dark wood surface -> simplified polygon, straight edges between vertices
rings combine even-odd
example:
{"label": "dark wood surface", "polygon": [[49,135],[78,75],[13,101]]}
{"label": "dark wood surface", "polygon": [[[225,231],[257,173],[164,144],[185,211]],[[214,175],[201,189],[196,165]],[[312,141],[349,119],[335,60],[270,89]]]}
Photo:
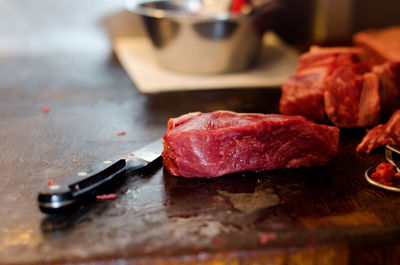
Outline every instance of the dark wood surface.
{"label": "dark wood surface", "polygon": [[[241,112],[278,113],[279,89],[253,89],[187,92],[144,95],[138,92],[112,53],[106,34],[102,29],[104,16],[123,7],[123,1],[49,1],[0,1],[0,50],[0,264],[229,264],[398,264],[400,260],[400,229],[399,194],[383,191],[370,186],[363,179],[364,170],[384,158],[381,152],[370,155],[356,154],[355,147],[365,133],[363,129],[342,130],[339,155],[322,168],[279,170],[266,172],[237,174],[214,179],[185,179],[171,176],[160,166],[138,176],[130,176],[118,187],[109,189],[119,195],[114,201],[99,201],[87,204],[68,216],[46,216],[39,211],[36,201],[37,193],[50,180],[57,181],[105,158],[126,154],[165,133],[168,118],[192,111],[211,111],[223,109]],[[52,108],[48,114],[41,111],[44,105]],[[118,131],[127,131],[125,136],[117,136]],[[140,28],[132,28],[133,32],[140,33]]]}

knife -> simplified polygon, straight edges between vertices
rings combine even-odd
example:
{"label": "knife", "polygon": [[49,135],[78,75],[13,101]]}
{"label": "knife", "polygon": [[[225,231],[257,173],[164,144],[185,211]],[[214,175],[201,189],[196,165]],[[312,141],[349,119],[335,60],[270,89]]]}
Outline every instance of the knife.
{"label": "knife", "polygon": [[45,213],[60,213],[68,209],[82,201],[89,196],[95,195],[98,191],[111,182],[128,174],[132,174],[153,164],[161,159],[161,153],[163,149],[163,139],[160,138],[136,151],[129,154],[124,158],[114,158],[108,159],[96,164],[90,168],[79,171],[77,174],[67,177],[62,182],[51,184],[38,193],[38,204],[41,211]]}

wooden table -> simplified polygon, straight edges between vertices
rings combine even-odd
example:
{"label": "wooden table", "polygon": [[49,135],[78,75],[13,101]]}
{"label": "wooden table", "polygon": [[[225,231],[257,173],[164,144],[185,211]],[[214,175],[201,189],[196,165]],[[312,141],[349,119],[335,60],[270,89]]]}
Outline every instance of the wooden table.
{"label": "wooden table", "polygon": [[[279,264],[397,264],[400,260],[400,230],[399,195],[369,186],[362,177],[365,169],[383,159],[383,154],[365,155],[355,153],[355,147],[363,135],[365,130],[342,130],[340,154],[324,168],[284,170],[237,174],[216,179],[184,179],[171,176],[161,167],[137,176],[129,176],[121,186],[109,192],[117,192],[117,199],[110,201],[99,201],[85,205],[69,216],[46,216],[39,211],[36,200],[38,191],[47,185],[47,180],[57,181],[105,158],[126,154],[165,133],[167,119],[192,111],[211,111],[223,109],[241,112],[278,113],[279,89],[224,90],[220,91],[167,93],[154,95],[140,95],[112,53],[101,19],[106,15],[121,8],[124,1],[1,1],[0,12],[0,184],[0,264]],[[51,108],[47,114],[41,110],[46,106]],[[118,136],[119,131],[126,131],[126,135]],[[140,33],[140,29],[133,28],[133,32]]]}

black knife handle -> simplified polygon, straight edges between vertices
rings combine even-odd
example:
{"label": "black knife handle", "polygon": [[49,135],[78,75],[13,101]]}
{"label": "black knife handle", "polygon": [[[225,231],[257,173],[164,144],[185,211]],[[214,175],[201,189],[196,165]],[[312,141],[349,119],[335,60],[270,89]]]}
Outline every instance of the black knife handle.
{"label": "black knife handle", "polygon": [[45,213],[56,213],[62,211],[62,210],[71,206],[87,195],[94,195],[97,189],[114,179],[126,173],[126,168],[127,164],[125,159],[115,158],[105,160],[95,165],[88,169],[82,170],[76,174],[65,178],[64,180],[58,183],[51,184],[39,193],[38,198],[39,208]]}

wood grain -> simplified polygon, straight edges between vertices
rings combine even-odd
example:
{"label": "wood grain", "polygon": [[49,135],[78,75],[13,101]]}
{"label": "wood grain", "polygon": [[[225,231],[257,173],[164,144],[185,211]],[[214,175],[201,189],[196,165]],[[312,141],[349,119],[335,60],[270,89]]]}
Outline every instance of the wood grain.
{"label": "wood grain", "polygon": [[[1,1],[0,21],[11,21],[16,27],[15,31],[0,23],[0,67],[0,264],[267,264],[397,264],[400,253],[400,230],[399,195],[369,186],[363,179],[364,170],[384,158],[380,151],[370,155],[356,154],[355,147],[365,133],[363,129],[342,130],[339,155],[322,168],[281,170],[235,174],[216,179],[185,179],[171,176],[160,166],[136,176],[129,176],[119,187],[110,187],[110,192],[116,192],[118,197],[111,201],[96,201],[84,205],[75,212],[65,216],[47,216],[39,212],[36,202],[37,193],[49,180],[58,181],[99,160],[128,153],[163,134],[168,118],[192,111],[211,111],[223,109],[241,112],[278,113],[279,89],[255,89],[169,93],[147,96],[139,93],[112,54],[99,22],[112,8],[104,1],[56,1],[45,0],[40,2],[16,1]],[[19,8],[26,2],[31,11],[25,13]],[[113,8],[123,5],[122,1],[114,1]],[[44,106],[51,107],[48,113],[41,112]],[[85,14],[86,20],[73,14]],[[126,131],[126,135],[118,136],[118,131]],[[90,44],[99,43],[97,48],[91,48]]]}

